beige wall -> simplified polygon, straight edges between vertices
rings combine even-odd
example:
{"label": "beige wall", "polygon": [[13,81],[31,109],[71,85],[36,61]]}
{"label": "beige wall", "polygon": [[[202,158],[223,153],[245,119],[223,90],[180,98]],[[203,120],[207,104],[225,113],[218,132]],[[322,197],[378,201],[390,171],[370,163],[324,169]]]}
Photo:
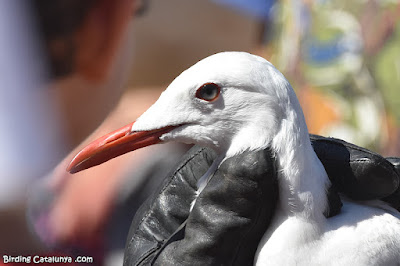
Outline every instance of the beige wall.
{"label": "beige wall", "polygon": [[201,0],[150,0],[148,9],[145,15],[135,20],[134,52],[134,62],[131,80],[131,87],[152,86],[165,85],[171,82],[173,78],[197,61],[209,55],[220,51],[235,50],[250,51],[254,49],[257,43],[261,29],[259,24],[253,19],[209,1]]}

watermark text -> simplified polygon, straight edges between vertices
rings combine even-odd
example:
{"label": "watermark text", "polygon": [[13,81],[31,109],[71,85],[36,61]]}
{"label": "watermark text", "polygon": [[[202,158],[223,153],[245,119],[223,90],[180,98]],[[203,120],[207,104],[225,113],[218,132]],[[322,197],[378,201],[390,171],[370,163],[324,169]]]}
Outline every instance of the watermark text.
{"label": "watermark text", "polygon": [[78,256],[74,258],[70,256],[41,256],[37,255],[31,256],[17,256],[3,255],[3,262],[4,264],[11,263],[21,263],[30,264],[28,263],[40,264],[47,263],[45,264],[58,263],[66,263],[64,264],[71,263],[92,263],[94,262],[93,257],[89,256]]}

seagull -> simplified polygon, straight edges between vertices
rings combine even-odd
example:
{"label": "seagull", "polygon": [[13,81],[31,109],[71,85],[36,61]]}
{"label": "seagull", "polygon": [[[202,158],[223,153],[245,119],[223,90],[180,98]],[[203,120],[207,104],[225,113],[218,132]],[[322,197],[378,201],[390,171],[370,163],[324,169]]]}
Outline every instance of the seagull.
{"label": "seagull", "polygon": [[400,212],[380,201],[356,202],[344,199],[341,213],[329,219],[323,215],[328,206],[327,192],[330,182],[326,172],[311,146],[309,134],[303,113],[295,93],[286,78],[269,62],[261,57],[243,52],[222,52],[205,58],[180,74],[167,88],[156,102],[134,122],[99,139],[90,144],[74,157],[67,170],[73,173],[102,163],[108,160],[133,150],[158,143],[176,141],[210,147],[216,151],[219,155],[210,168],[198,181],[198,195],[224,160],[247,151],[256,151],[268,148],[272,151],[276,162],[279,193],[279,198],[273,220],[259,243],[254,263],[260,265],[400,265]]}

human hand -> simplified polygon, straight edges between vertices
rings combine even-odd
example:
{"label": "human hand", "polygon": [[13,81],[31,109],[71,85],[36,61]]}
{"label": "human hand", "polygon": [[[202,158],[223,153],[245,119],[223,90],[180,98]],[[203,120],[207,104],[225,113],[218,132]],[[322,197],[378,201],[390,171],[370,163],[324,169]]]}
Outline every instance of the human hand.
{"label": "human hand", "polygon": [[160,265],[207,265],[225,263],[236,265],[245,265],[252,261],[259,242],[271,219],[278,194],[274,163],[270,151],[247,152],[226,160],[221,165],[197,199],[191,213],[190,206],[196,196],[197,184],[198,179],[205,173],[217,156],[211,149],[194,147],[186,155],[176,170],[169,174],[160,188],[149,198],[138,212],[133,222],[126,247],[124,265],[146,265],[154,263]]}

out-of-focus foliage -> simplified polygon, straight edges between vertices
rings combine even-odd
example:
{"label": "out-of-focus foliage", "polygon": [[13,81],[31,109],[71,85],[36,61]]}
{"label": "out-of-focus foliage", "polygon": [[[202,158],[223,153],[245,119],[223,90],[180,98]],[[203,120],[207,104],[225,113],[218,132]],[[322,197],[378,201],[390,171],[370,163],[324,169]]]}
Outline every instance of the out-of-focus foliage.
{"label": "out-of-focus foliage", "polygon": [[361,145],[386,153],[396,154],[400,153],[398,137],[400,121],[400,3],[396,1],[386,1],[306,0],[300,1],[285,0],[276,2],[274,9],[273,25],[266,25],[267,30],[272,31],[272,37],[266,45],[265,56],[280,69],[291,82],[297,92],[303,107],[311,132],[343,138]]}

